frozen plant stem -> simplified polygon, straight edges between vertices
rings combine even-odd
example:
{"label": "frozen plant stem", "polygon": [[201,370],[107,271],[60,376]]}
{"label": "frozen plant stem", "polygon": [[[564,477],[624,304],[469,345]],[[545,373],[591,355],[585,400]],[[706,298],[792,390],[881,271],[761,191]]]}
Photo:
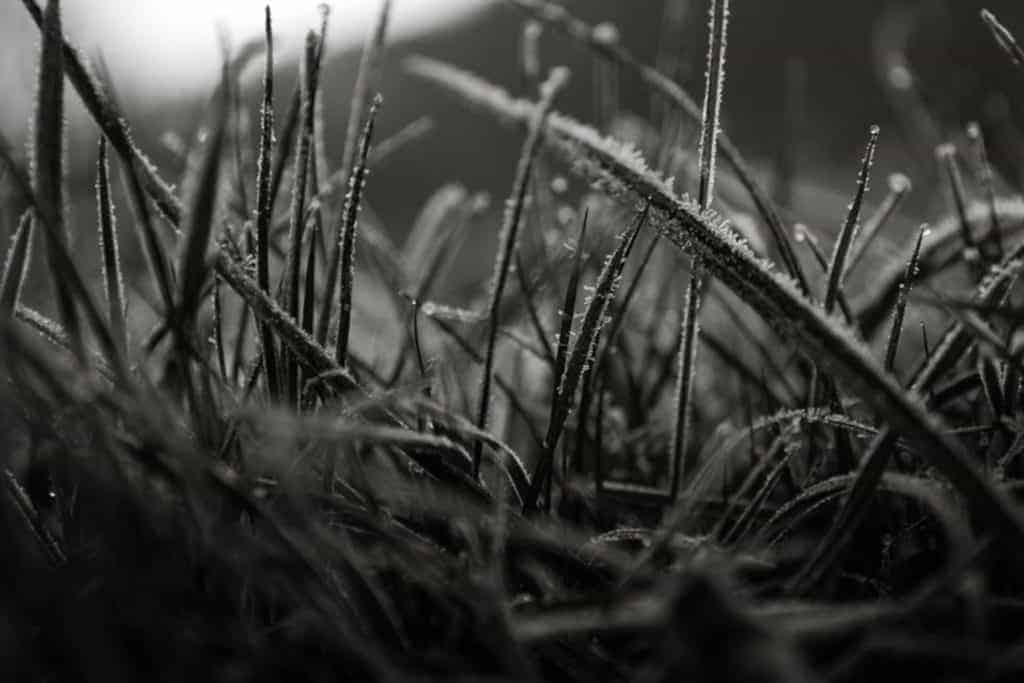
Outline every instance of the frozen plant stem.
{"label": "frozen plant stem", "polygon": [[[569,81],[569,70],[563,67],[554,68],[541,88],[540,102],[535,112],[519,160],[512,192],[499,236],[499,246],[490,288],[488,315],[488,335],[484,358],[484,366],[479,397],[477,426],[485,431],[487,427],[496,342],[499,325],[499,309],[516,245],[518,232],[524,208],[533,163],[543,138],[542,132],[556,97]],[[474,476],[479,477],[479,473],[483,444],[478,440],[474,446],[473,460]]]}
{"label": "frozen plant stem", "polygon": [[[709,33],[706,60],[706,77],[699,148],[699,182],[698,203],[702,212],[710,209],[713,199],[721,112],[724,90],[729,10],[729,0],[711,0],[709,11]],[[691,400],[697,360],[698,318],[703,289],[702,278],[702,265],[697,257],[692,262],[682,318],[682,342],[679,346],[674,422],[671,457],[672,467],[670,498],[675,501],[684,474],[686,445],[690,430]]]}

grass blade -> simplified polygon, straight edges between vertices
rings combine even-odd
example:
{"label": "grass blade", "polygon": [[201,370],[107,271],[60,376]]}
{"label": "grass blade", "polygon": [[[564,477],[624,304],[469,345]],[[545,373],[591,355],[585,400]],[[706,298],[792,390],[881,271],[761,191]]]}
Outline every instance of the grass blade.
{"label": "grass blade", "polygon": [[715,170],[720,132],[720,119],[724,88],[728,27],[729,19],[729,0],[711,0],[709,11],[708,47],[706,58],[705,92],[701,120],[701,135],[699,145],[699,172],[700,180],[698,196],[698,202],[703,210],[710,208],[714,193]]}
{"label": "grass blade", "polygon": [[358,162],[350,177],[350,184],[341,216],[338,247],[340,280],[338,306],[338,328],[335,357],[341,367],[346,367],[347,362],[354,289],[355,250],[359,215],[368,172],[367,158],[372,137],[376,114],[382,101],[378,94],[372,105],[360,141]]}
{"label": "grass blade", "polygon": [[895,361],[903,325],[904,316],[908,298],[913,281],[917,274],[918,264],[922,242],[929,232],[927,223],[919,229],[912,256],[907,263],[904,279],[901,284],[896,306],[894,310],[892,325],[886,346],[884,365],[886,371],[892,373],[895,368]]}
{"label": "grass blade", "polygon": [[[59,42],[66,75],[79,94],[85,106],[124,163],[135,165],[146,193],[153,197],[161,211],[175,225],[180,221],[182,206],[167,183],[161,178],[152,164],[134,144],[128,124],[97,79],[91,72],[79,52],[66,41],[60,33],[52,37]],[[23,4],[41,32],[45,36],[43,11],[34,0],[21,0]]]}
{"label": "grass blade", "polygon": [[594,360],[600,334],[607,321],[607,310],[615,295],[621,281],[622,271],[634,243],[649,214],[650,206],[646,204],[632,226],[622,235],[616,248],[608,257],[596,282],[593,294],[587,304],[577,339],[567,360],[560,381],[557,401],[553,402],[547,431],[543,443],[543,450],[533,470],[530,489],[524,500],[524,511],[536,510],[539,494],[551,473],[555,449],[569,414],[581,379],[587,368]]}
{"label": "grass blade", "polygon": [[1024,53],[1014,36],[1005,26],[1001,24],[993,13],[986,9],[982,9],[980,13],[981,18],[991,32],[993,37],[999,46],[1009,57],[1018,68],[1024,69]]}
{"label": "grass blade", "polygon": [[[517,167],[512,194],[507,207],[499,236],[499,246],[489,291],[488,334],[484,357],[485,358],[479,398],[477,427],[486,431],[490,404],[490,395],[497,337],[500,322],[498,315],[516,243],[534,160],[543,140],[543,129],[557,95],[565,86],[569,77],[568,69],[557,68],[552,70],[541,90],[540,104],[530,119],[528,135],[524,143]],[[478,477],[483,445],[478,442],[474,450],[474,475]]]}
{"label": "grass blade", "polygon": [[960,233],[963,244],[963,258],[979,278],[983,272],[980,268],[980,254],[973,235],[972,226],[968,215],[966,193],[962,176],[958,165],[956,148],[951,144],[943,144],[937,148],[936,155],[947,176],[956,215],[960,222]]}
{"label": "grass blade", "polygon": [[[367,102],[371,92],[378,89],[380,68],[383,57],[391,9],[391,0],[382,0],[374,28],[363,49],[350,104],[341,166],[336,174],[346,188],[350,188],[357,157],[360,152],[360,133],[364,128],[369,106]],[[317,337],[326,344],[334,310],[334,294],[341,272],[340,233],[332,243],[332,250],[328,261],[326,290]]]}
{"label": "grass blade", "polygon": [[102,257],[102,271],[111,329],[116,341],[122,350],[127,349],[126,306],[114,209],[110,191],[109,166],[107,156],[107,141],[102,137],[99,143],[99,154],[97,164],[97,203],[99,219],[99,244]]}
{"label": "grass blade", "polygon": [[31,210],[27,210],[21,217],[6,259],[2,279],[0,283],[0,317],[8,318],[14,314],[27,273],[29,260],[31,252],[33,225],[34,221]]}
{"label": "grass blade", "polygon": [[[273,219],[273,208],[274,198],[271,188],[274,145],[274,51],[271,10],[269,4],[265,9],[265,28],[266,56],[261,114],[259,155],[257,168],[256,227],[257,257],[257,276],[260,289],[266,294],[270,295],[270,229]],[[274,338],[269,325],[259,324],[260,337],[268,388],[271,400],[280,400],[278,358]]]}
{"label": "grass blade", "polygon": [[[318,46],[316,34],[310,31],[306,38],[305,51],[300,74],[301,92],[301,118],[294,163],[294,174],[290,215],[290,223],[285,266],[282,278],[281,300],[285,309],[294,320],[299,320],[300,304],[301,260],[306,199],[315,113],[315,104],[319,77]],[[291,359],[285,359],[285,389],[290,403],[294,403],[298,395],[299,374],[297,364]]]}
{"label": "grass blade", "polygon": [[829,268],[827,286],[824,299],[824,307],[826,314],[831,314],[835,306],[845,273],[848,252],[855,239],[859,224],[862,203],[869,186],[870,176],[880,131],[879,126],[872,126],[869,132],[869,139],[857,181],[857,190],[846,219],[835,246]]}
{"label": "grass blade", "polygon": [[987,260],[997,262],[1002,259],[1004,245],[997,207],[997,199],[995,189],[995,176],[989,160],[984,136],[980,125],[976,122],[971,122],[967,125],[966,133],[979,168],[979,179],[982,190],[989,209],[989,231],[986,236],[984,242],[989,248],[991,257]]}
{"label": "grass blade", "polygon": [[690,426],[692,392],[696,374],[697,342],[699,331],[698,313],[700,309],[701,287],[699,267],[695,262],[691,268],[683,312],[681,329],[682,341],[678,355],[673,436],[671,454],[672,470],[670,489],[670,499],[674,501],[678,495],[681,483],[686,472],[685,452],[688,438],[692,436]]}
{"label": "grass blade", "polygon": [[59,0],[48,0],[44,11],[42,27],[42,42],[37,84],[33,150],[31,173],[36,206],[46,231],[49,268],[55,290],[60,318],[69,335],[75,354],[84,364],[87,359],[73,297],[61,275],[58,258],[54,252],[62,246],[67,249],[69,239],[65,222],[64,169],[64,57],[62,49],[63,35]]}
{"label": "grass blade", "polygon": [[568,354],[577,296],[579,281],[583,270],[582,266],[586,234],[589,217],[589,208],[584,213],[576,243],[576,251],[574,256],[573,267],[560,313],[561,319],[555,354],[555,362],[553,368],[553,382],[552,401],[557,403],[562,378]]}

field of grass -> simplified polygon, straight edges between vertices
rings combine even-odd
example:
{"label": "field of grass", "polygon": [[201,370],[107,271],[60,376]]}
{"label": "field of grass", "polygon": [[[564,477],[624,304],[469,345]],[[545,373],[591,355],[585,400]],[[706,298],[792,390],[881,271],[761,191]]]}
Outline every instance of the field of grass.
{"label": "field of grass", "polygon": [[[706,87],[698,98],[631,54],[608,25],[592,26],[544,0],[507,0],[523,14],[520,73],[533,98],[519,98],[458,66],[419,56],[405,63],[408,72],[523,133],[501,225],[492,225],[482,196],[443,178],[400,245],[375,224],[364,197],[376,162],[424,132],[413,128],[383,139],[374,128],[389,2],[365,45],[340,161],[325,155],[321,60],[329,19],[309,33],[295,92],[276,93],[272,15],[266,10],[266,40],[225,54],[221,81],[187,151],[185,180],[174,188],[140,150],[109,86],[63,33],[59,0],[21,0],[41,30],[36,106],[27,161],[0,139],[1,179],[21,216],[0,278],[0,675],[5,680],[428,680],[851,681],[870,680],[1017,681],[1024,675],[1024,371],[1022,363],[1024,205],[990,166],[983,130],[975,124],[935,153],[942,185],[912,189],[948,198],[949,211],[910,235],[885,236],[911,187],[904,176],[872,179],[874,157],[885,153],[886,133],[865,121],[865,153],[832,229],[801,224],[747,163],[719,124],[727,91],[729,0],[708,0]],[[95,195],[97,276],[86,272],[69,233],[87,224],[67,208],[64,97],[80,97],[100,130]],[[541,31],[592,54],[598,95],[593,126],[559,113],[559,97],[578,74],[542,64]],[[492,277],[463,301],[442,294],[473,231],[498,233]],[[618,111],[619,78],[635,79],[650,89],[655,115],[642,119]],[[263,107],[249,113],[239,92],[242,68],[264,59]],[[1008,27],[981,13],[1008,68],[1024,70],[1024,55]],[[144,257],[143,273],[123,269],[119,231],[132,230]],[[54,305],[37,311],[22,300],[31,265]]]}

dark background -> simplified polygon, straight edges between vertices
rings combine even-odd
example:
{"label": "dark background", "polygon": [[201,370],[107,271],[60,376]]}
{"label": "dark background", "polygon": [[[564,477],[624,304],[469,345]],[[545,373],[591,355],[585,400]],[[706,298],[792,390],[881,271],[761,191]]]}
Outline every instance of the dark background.
{"label": "dark background", "polygon": [[[945,140],[959,141],[966,121],[981,120],[990,143],[991,155],[1009,185],[1016,185],[1024,142],[1017,129],[1024,79],[995,45],[977,14],[983,5],[992,9],[1010,29],[1024,35],[1024,4],[1013,0],[832,1],[812,0],[733,0],[724,113],[725,127],[770,187],[780,158],[788,157],[796,167],[797,187],[788,214],[829,231],[840,224],[854,181],[858,161],[870,123],[883,126],[876,178],[897,170],[910,174],[919,189],[906,210],[906,224],[933,219],[945,205],[936,187],[932,147]],[[373,170],[367,198],[391,235],[401,237],[426,197],[443,182],[457,180],[473,190],[489,190],[497,208],[510,187],[521,136],[402,71],[403,58],[418,52],[466,67],[513,91],[520,91],[517,54],[523,15],[498,1],[463,23],[427,37],[390,46],[381,87],[386,101],[380,118],[379,137],[384,137],[424,114],[436,121],[435,131]],[[702,92],[706,18],[704,1],[668,1],[687,18],[678,34],[667,35],[664,0],[580,0],[565,4],[590,23],[611,22],[619,28],[624,43],[648,64],[659,60],[659,46],[670,46],[680,65],[675,77],[696,97]],[[206,97],[157,103],[122,92],[125,107],[143,148],[174,178],[181,168],[158,142],[170,130],[186,137],[201,117]],[[584,120],[593,120],[592,63],[585,51],[549,29],[541,40],[544,65],[567,64],[575,76],[559,107]],[[334,55],[326,66],[327,147],[332,168],[338,165],[357,57],[352,54]],[[94,214],[90,204],[95,146],[95,129],[75,125],[69,182],[81,208],[72,218],[90,237]],[[903,63],[912,72],[916,99],[928,113],[924,122],[907,113],[906,94],[885,86],[887,67]],[[629,73],[622,74],[622,109],[649,116],[650,97]],[[279,109],[283,111],[297,68],[291,63],[280,67]],[[259,78],[251,78],[251,111],[256,112]],[[868,204],[880,202],[885,184],[877,182]],[[788,74],[805,73],[803,89]]]}

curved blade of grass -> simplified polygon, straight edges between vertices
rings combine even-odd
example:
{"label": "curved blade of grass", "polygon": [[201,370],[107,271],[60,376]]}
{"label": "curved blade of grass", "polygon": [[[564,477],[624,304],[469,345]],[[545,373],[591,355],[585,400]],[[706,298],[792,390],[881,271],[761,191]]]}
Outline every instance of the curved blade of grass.
{"label": "curved blade of grass", "polygon": [[[504,217],[499,236],[499,244],[489,290],[488,323],[488,334],[484,356],[484,364],[479,397],[477,426],[483,430],[487,430],[492,378],[498,329],[500,325],[499,313],[513,253],[517,247],[517,238],[535,157],[540,148],[543,137],[543,129],[556,97],[567,83],[569,76],[568,69],[557,68],[552,70],[546,82],[542,85],[540,104],[530,118],[529,131],[523,145],[516,171],[512,193]],[[474,475],[478,475],[483,445],[478,443],[474,450]]]}
{"label": "curved blade of grass", "polygon": [[[700,124],[703,113],[694,100],[670,78],[641,62],[617,41],[602,40],[600,31],[573,16],[562,7],[544,0],[506,0],[531,16],[563,33],[595,53],[611,60],[634,72],[644,84],[663,96],[695,123]],[[768,194],[757,182],[747,163],[727,135],[721,133],[718,142],[720,150],[747,191],[769,228],[787,273],[795,279],[801,292],[809,295],[809,287],[782,221]]]}
{"label": "curved blade of grass", "polygon": [[[13,313],[16,318],[34,330],[48,342],[63,351],[73,356],[74,352],[71,339],[64,328],[58,323],[38,312],[19,303]],[[104,357],[97,354],[92,354],[90,359],[91,367],[95,368],[101,377],[113,384],[115,383],[115,373]]]}
{"label": "curved blade of grass", "polygon": [[[573,163],[578,172],[602,185],[612,196],[649,199],[656,228],[677,247],[700,256],[708,270],[763,316],[786,339],[796,344],[809,358],[830,368],[853,392],[895,428],[905,432],[994,528],[1015,538],[1024,539],[1024,520],[1003,491],[995,490],[973,466],[957,441],[944,434],[941,422],[928,412],[915,395],[904,392],[891,376],[886,375],[856,334],[803,297],[794,281],[777,275],[764,261],[758,259],[714,214],[702,212],[691,202],[676,197],[666,182],[650,171],[636,153],[614,141],[600,138],[595,132],[562,116],[551,116],[546,131],[549,144]],[[524,124],[536,107],[510,98],[503,91],[460,70],[435,62],[419,60],[412,65],[415,71],[504,117]]]}
{"label": "curved blade of grass", "polygon": [[896,305],[893,314],[893,320],[885,351],[884,362],[884,369],[890,373],[894,373],[896,355],[902,331],[904,316],[908,298],[913,281],[917,274],[918,264],[922,242],[930,231],[926,223],[919,229],[917,239],[910,259],[907,264],[903,282],[901,283]]}
{"label": "curved blade of grass", "polygon": [[593,294],[587,304],[577,339],[566,361],[557,392],[558,400],[553,402],[548,427],[543,444],[543,450],[533,470],[530,488],[524,500],[524,511],[535,511],[540,492],[551,473],[555,449],[571,409],[580,380],[587,368],[594,360],[600,334],[607,321],[607,310],[620,284],[622,271],[640,230],[646,222],[650,211],[649,203],[638,214],[633,224],[620,238],[619,244],[607,258],[603,268],[597,279]]}
{"label": "curved blade of grass", "polygon": [[848,252],[855,239],[859,224],[862,203],[869,186],[870,176],[880,131],[879,126],[872,126],[869,132],[869,138],[858,177],[856,194],[850,208],[844,225],[837,240],[832,256],[829,268],[827,285],[824,300],[824,307],[826,314],[831,314],[835,306],[846,270]]}
{"label": "curved blade of grass", "polygon": [[339,272],[340,276],[338,306],[338,327],[335,357],[341,367],[346,367],[347,361],[353,302],[355,274],[355,252],[359,214],[368,173],[367,162],[369,147],[371,143],[376,115],[381,102],[381,96],[377,95],[370,109],[360,140],[358,161],[350,177],[350,184],[341,215],[338,233]]}
{"label": "curved blade of grass", "polygon": [[[142,184],[147,193],[153,197],[161,211],[175,224],[180,221],[182,206],[167,183],[161,178],[152,164],[134,144],[128,124],[97,79],[87,67],[83,57],[59,33],[53,38],[60,41],[65,73],[73,86],[78,92],[85,106],[110,142],[112,146],[125,163],[136,161]],[[44,13],[34,0],[21,0],[40,31],[44,34]]]}
{"label": "curved blade of grass", "polygon": [[99,244],[102,257],[102,273],[112,333],[123,351],[127,347],[126,305],[120,259],[118,237],[113,203],[110,192],[109,166],[107,156],[107,138],[100,138],[97,166],[97,202],[99,221]]}
{"label": "curved blade of grass", "polygon": [[14,314],[27,273],[29,260],[31,252],[33,225],[34,221],[31,210],[27,210],[21,217],[6,259],[2,279],[0,283],[0,316],[8,317]]}
{"label": "curved blade of grass", "polygon": [[[271,9],[268,5],[265,9],[265,28],[266,56],[261,114],[259,151],[257,168],[256,225],[257,259],[257,275],[259,287],[269,296],[270,292],[269,254],[270,250],[270,229],[273,219],[273,195],[271,191],[272,163],[275,140],[274,134],[274,51]],[[260,336],[268,389],[272,401],[278,401],[281,396],[278,381],[278,359],[275,342],[269,325],[259,324]]]}

